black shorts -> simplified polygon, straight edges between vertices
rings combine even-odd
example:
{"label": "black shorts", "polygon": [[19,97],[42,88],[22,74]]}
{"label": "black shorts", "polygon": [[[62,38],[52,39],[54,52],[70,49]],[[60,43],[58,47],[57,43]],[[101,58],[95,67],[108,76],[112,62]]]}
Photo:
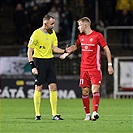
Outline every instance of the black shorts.
{"label": "black shorts", "polygon": [[34,62],[36,67],[38,71],[38,74],[35,79],[35,84],[37,85],[41,85],[46,83],[48,84],[52,83],[56,83],[56,78],[55,67],[53,58],[47,59],[34,58]]}

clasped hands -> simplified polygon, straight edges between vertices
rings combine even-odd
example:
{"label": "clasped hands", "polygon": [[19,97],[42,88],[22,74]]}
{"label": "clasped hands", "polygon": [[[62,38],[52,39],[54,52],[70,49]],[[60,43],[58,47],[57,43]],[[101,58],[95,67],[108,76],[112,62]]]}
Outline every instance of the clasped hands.
{"label": "clasped hands", "polygon": [[68,47],[68,44],[65,49],[66,52],[60,56],[60,59],[64,59],[68,56],[74,51],[74,47],[73,46],[75,45],[72,45]]}

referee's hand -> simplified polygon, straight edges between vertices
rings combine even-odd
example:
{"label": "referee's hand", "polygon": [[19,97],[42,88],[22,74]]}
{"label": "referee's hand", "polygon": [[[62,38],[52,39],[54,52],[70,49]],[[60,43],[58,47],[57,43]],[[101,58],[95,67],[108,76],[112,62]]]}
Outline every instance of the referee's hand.
{"label": "referee's hand", "polygon": [[69,53],[65,53],[61,55],[60,58],[61,59],[63,60],[64,59],[68,56],[69,56]]}
{"label": "referee's hand", "polygon": [[33,67],[32,72],[34,75],[38,75],[38,71],[35,67],[34,69]]}

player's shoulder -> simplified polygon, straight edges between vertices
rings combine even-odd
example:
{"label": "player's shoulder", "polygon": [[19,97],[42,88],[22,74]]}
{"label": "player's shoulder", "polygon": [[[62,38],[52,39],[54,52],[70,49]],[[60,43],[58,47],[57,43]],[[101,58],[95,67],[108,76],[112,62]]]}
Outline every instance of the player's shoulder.
{"label": "player's shoulder", "polygon": [[82,33],[80,33],[79,32],[78,37],[84,36],[86,34]]}
{"label": "player's shoulder", "polygon": [[98,34],[98,35],[102,33],[99,32],[94,30],[91,32],[94,34]]}
{"label": "player's shoulder", "polygon": [[93,35],[95,35],[99,37],[103,37],[102,33],[101,33],[97,31],[93,30]]}

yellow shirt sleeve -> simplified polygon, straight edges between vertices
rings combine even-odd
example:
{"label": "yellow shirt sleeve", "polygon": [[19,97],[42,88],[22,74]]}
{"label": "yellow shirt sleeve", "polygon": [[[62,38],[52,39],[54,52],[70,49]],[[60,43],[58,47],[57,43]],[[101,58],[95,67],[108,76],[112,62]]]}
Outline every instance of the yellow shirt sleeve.
{"label": "yellow shirt sleeve", "polygon": [[38,41],[37,37],[36,32],[33,32],[32,36],[30,38],[28,45],[28,47],[33,48],[35,48],[36,44],[37,46]]}

